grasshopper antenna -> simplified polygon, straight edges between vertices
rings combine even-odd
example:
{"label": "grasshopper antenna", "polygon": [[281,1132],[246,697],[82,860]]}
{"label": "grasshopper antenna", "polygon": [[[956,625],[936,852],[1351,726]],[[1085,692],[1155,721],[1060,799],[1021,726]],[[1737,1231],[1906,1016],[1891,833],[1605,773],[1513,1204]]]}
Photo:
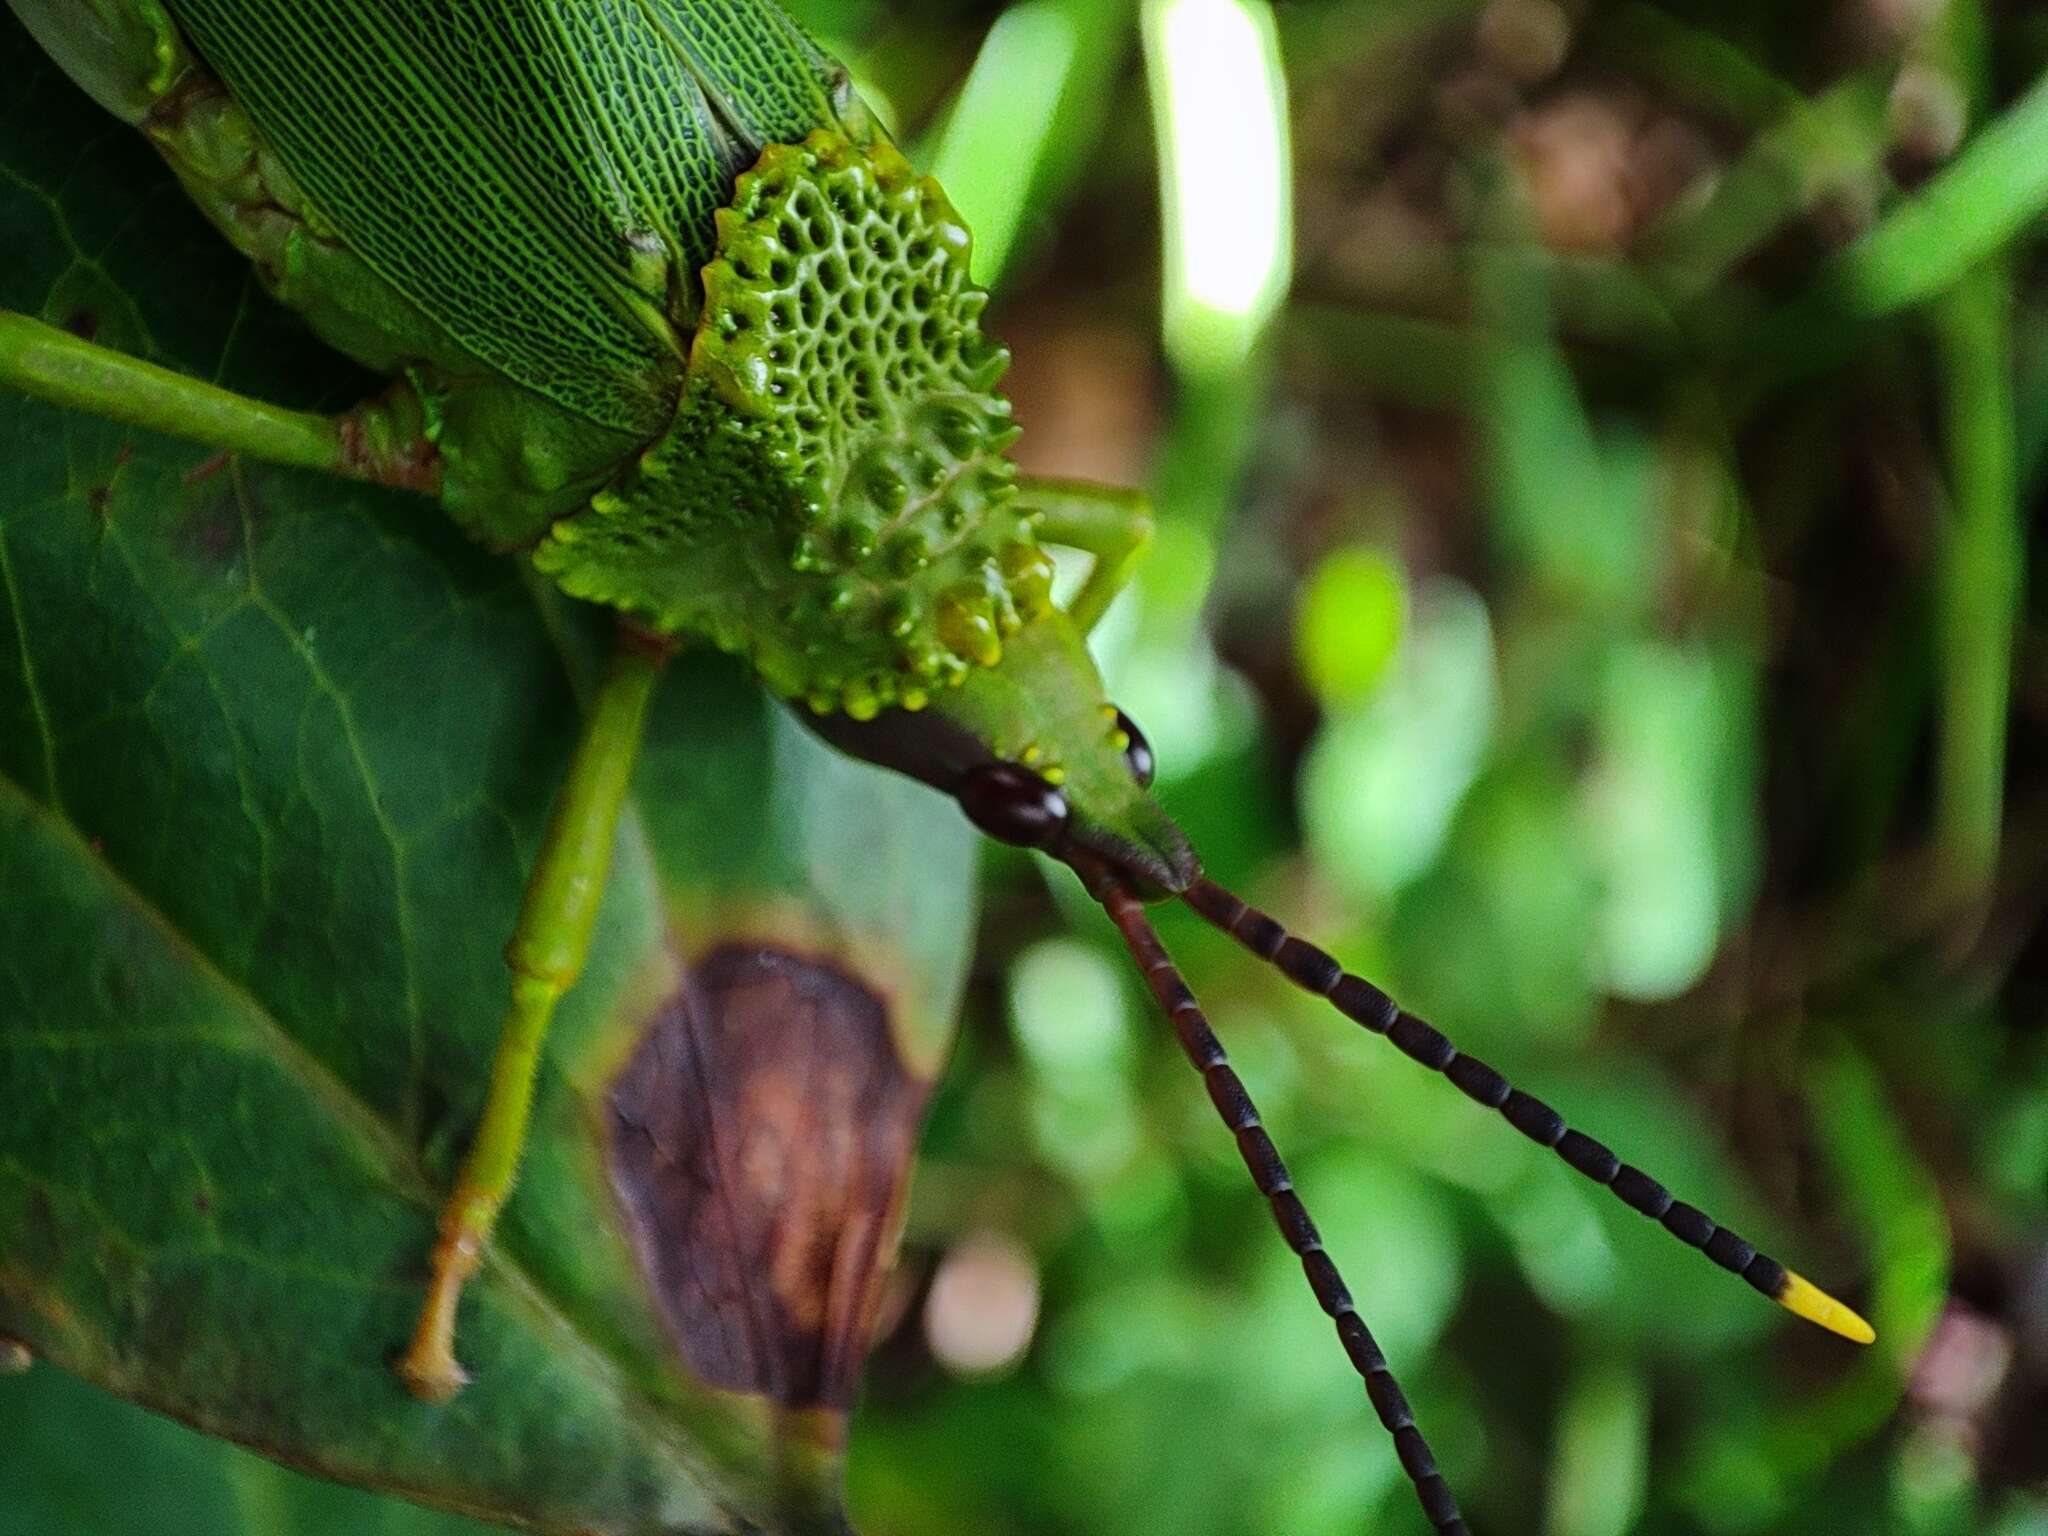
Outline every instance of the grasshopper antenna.
{"label": "grasshopper antenna", "polygon": [[1136,895],[1105,865],[1092,860],[1077,866],[1092,895],[1102,903],[1175,1030],[1186,1056],[1201,1074],[1213,1104],[1232,1133],[1255,1184],[1268,1201],[1283,1237],[1299,1258],[1316,1299],[1329,1316],[1382,1424],[1392,1437],[1398,1457],[1430,1522],[1442,1536],[1471,1536],[1456,1501],[1383,1354],[1359,1313],[1250,1097],[1195,998],[1149,922]]}
{"label": "grasshopper antenna", "polygon": [[1409,1057],[1445,1076],[1472,1100],[1498,1111],[1511,1125],[1577,1170],[1792,1313],[1858,1344],[1874,1341],[1874,1329],[1859,1315],[1691,1204],[1676,1200],[1664,1186],[1596,1140],[1568,1126],[1554,1108],[1513,1086],[1491,1066],[1456,1049],[1443,1033],[1400,1008],[1380,989],[1348,972],[1328,953],[1290,934],[1276,920],[1205,878],[1196,878],[1181,896],[1199,915],[1308,992],[1328,999],[1339,1011],[1372,1033],[1384,1035]]}

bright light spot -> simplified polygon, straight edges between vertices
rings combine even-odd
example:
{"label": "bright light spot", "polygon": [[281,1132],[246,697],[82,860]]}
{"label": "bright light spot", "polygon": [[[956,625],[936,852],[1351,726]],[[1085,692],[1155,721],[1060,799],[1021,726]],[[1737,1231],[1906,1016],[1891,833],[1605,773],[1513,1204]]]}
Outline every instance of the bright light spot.
{"label": "bright light spot", "polygon": [[1369,899],[1384,899],[1420,875],[1435,859],[1485,759],[1500,707],[1492,626],[1483,601],[1470,589],[1446,577],[1423,583],[1416,592],[1407,635],[1381,685],[1362,709],[1330,716],[1304,764],[1302,789],[1307,837],[1320,867],[1347,888]]}
{"label": "bright light spot", "polygon": [[1125,992],[1118,972],[1097,949],[1074,940],[1057,938],[1030,947],[1013,966],[1010,978],[1010,1003],[1014,1032],[1036,1080],[1028,1103],[1034,1141],[1046,1161],[1080,1183],[1094,1187],[1113,1177],[1136,1156],[1139,1141],[1128,1076],[1131,1042]]}
{"label": "bright light spot", "polygon": [[1028,1347],[1036,1327],[1039,1305],[1038,1274],[1033,1256],[1013,1239],[1000,1234],[980,1233],[963,1240],[946,1254],[933,1279],[924,1310],[925,1336],[936,1360],[958,1374],[982,1374],[1000,1370],[1016,1362]]}
{"label": "bright light spot", "polygon": [[1271,17],[1264,5],[1245,0],[1147,0],[1143,28],[1160,152],[1166,252],[1164,323],[1166,345],[1179,367],[1196,373],[1241,363],[1276,308],[1290,278],[1291,220],[1285,89]]}
{"label": "bright light spot", "polygon": [[1406,599],[1401,571],[1383,552],[1362,546],[1337,550],[1322,561],[1303,594],[1296,617],[1296,654],[1307,682],[1326,706],[1339,708],[1361,704],[1379,686],[1398,648]]}
{"label": "bright light spot", "polygon": [[1032,946],[1012,967],[1010,987],[1013,1021],[1019,1042],[1034,1065],[1053,1078],[1098,1078],[1118,1070],[1129,1050],[1125,998],[1117,971],[1092,947],[1071,939],[1053,939]]}
{"label": "bright light spot", "polygon": [[1003,13],[990,30],[951,115],[933,162],[933,173],[975,234],[972,264],[976,281],[993,287],[1003,270],[1027,206],[1029,192],[1055,124],[1060,99],[1079,46],[1074,20],[1049,0],[1030,0]]}
{"label": "bright light spot", "polygon": [[1902,1442],[1892,1474],[1893,1498],[1909,1528],[1932,1529],[1953,1511],[1965,1508],[1977,1481],[1968,1428],[1951,1421],[1938,1421],[1915,1426]]}
{"label": "bright light spot", "polygon": [[[1745,723],[1752,717],[1746,690],[1712,654],[1698,648],[1646,641],[1620,648],[1608,659],[1598,718],[1599,767],[1589,797],[1594,849],[1607,883],[1599,933],[1608,986],[1619,995],[1643,1001],[1679,996],[1703,976],[1719,945],[1725,883],[1746,879],[1739,871],[1753,845],[1754,747]],[[1726,843],[1738,870],[1724,869],[1720,845]]]}
{"label": "bright light spot", "polygon": [[2014,1358],[2014,1338],[2002,1323],[1973,1311],[1960,1302],[1949,1303],[1913,1370],[1912,1397],[1921,1408],[1946,1417],[1967,1420],[1981,1414],[2005,1382]]}

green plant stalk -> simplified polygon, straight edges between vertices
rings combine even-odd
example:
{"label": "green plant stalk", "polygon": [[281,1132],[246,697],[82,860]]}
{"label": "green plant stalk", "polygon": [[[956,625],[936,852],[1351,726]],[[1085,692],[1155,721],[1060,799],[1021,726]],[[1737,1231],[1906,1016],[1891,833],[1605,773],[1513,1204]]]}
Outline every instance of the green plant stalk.
{"label": "green plant stalk", "polygon": [[1937,839],[1945,876],[1959,899],[1979,896],[1995,874],[2002,825],[2006,738],[2014,639],[2023,580],[2024,549],[2019,517],[2011,323],[2012,288],[2007,263],[1994,257],[1969,273],[1933,308],[1932,321],[1947,387],[1943,392],[1944,433],[1953,512],[1942,554],[1939,587],[1942,710],[1937,769]]}

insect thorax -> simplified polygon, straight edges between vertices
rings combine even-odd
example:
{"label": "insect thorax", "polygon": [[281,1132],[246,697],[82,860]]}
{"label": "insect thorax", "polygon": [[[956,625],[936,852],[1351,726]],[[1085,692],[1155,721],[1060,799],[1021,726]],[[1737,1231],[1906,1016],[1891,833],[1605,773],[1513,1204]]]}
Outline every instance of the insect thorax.
{"label": "insect thorax", "polygon": [[977,325],[986,296],[968,283],[969,235],[939,189],[888,147],[863,148],[821,131],[798,146],[770,147],[718,215],[719,251],[704,272],[705,300],[675,423],[579,512],[554,524],[535,561],[571,594],[616,606],[665,631],[698,632],[749,658],[772,688],[864,717],[889,704],[912,706],[1000,656],[1001,638],[1048,607],[1051,568],[1015,498],[1010,405],[994,390],[1008,357]]}

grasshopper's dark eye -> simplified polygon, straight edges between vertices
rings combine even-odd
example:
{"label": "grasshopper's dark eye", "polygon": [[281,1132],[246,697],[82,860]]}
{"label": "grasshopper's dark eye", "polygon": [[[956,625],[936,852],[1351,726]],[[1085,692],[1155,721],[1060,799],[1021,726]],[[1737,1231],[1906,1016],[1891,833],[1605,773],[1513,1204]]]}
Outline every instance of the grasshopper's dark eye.
{"label": "grasshopper's dark eye", "polygon": [[1070,813],[1065,796],[1038,774],[1015,764],[999,763],[974,770],[961,783],[955,795],[965,814],[979,829],[1002,842],[1025,847],[1048,847],[1062,839]]}
{"label": "grasshopper's dark eye", "polygon": [[1119,710],[1117,716],[1117,726],[1128,738],[1129,742],[1124,754],[1126,762],[1133,777],[1141,788],[1149,788],[1154,780],[1156,767],[1153,753],[1145,736],[1127,714]]}

